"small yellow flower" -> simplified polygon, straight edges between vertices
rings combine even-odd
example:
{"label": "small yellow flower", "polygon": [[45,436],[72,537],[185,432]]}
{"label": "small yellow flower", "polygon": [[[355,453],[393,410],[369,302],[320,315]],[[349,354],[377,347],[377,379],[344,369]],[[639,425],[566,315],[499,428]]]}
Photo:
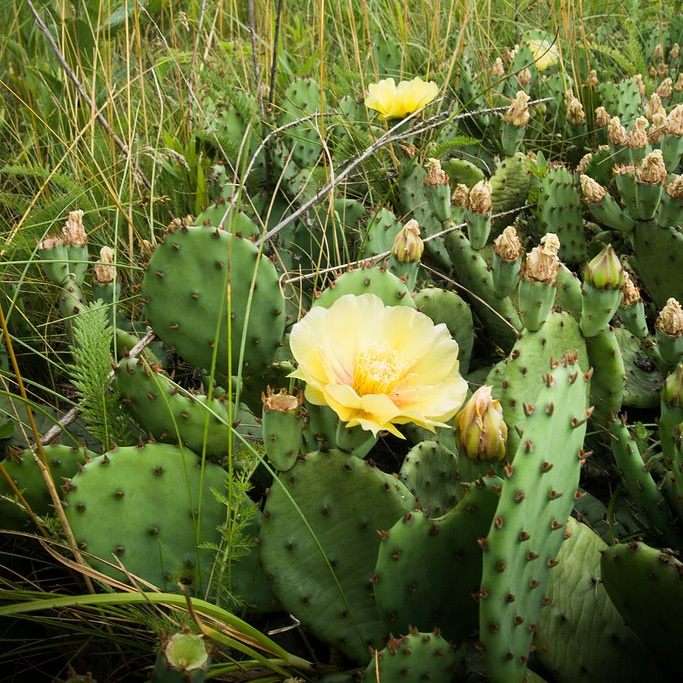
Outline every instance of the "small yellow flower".
{"label": "small yellow flower", "polygon": [[397,87],[393,78],[381,80],[377,83],[369,85],[365,101],[365,107],[378,111],[382,120],[402,118],[411,114],[435,99],[439,91],[438,86],[433,81],[426,82],[417,77],[410,81],[400,81]]}
{"label": "small yellow flower", "polygon": [[467,394],[467,384],[459,372],[458,345],[444,324],[435,325],[429,317],[408,306],[387,306],[375,294],[343,295],[329,307],[315,306],[291,329],[290,346],[298,367],[291,375],[306,382],[305,397],[312,404],[329,406],[348,427],[358,426],[375,434],[384,429],[403,439],[395,425],[414,423],[434,432],[436,427],[445,427],[461,406]]}
{"label": "small yellow flower", "polygon": [[528,40],[527,42],[530,48],[535,61],[536,67],[539,71],[544,71],[559,63],[559,53],[556,45],[547,40]]}

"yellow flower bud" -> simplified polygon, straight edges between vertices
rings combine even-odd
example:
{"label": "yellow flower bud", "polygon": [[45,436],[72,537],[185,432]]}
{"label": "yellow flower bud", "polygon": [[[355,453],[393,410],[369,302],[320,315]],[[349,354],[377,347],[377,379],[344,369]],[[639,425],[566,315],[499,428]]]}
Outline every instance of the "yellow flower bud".
{"label": "yellow flower bud", "polygon": [[499,400],[492,399],[491,386],[481,386],[470,398],[455,418],[455,426],[457,434],[457,442],[460,449],[468,458],[478,461],[495,462],[501,461],[505,458],[506,452],[508,429],[503,417],[503,411]]}
{"label": "yellow flower bud", "polygon": [[391,254],[399,263],[414,263],[419,261],[423,253],[424,249],[423,241],[420,237],[420,228],[417,220],[411,219],[405,225],[402,229],[396,236],[392,245]]}

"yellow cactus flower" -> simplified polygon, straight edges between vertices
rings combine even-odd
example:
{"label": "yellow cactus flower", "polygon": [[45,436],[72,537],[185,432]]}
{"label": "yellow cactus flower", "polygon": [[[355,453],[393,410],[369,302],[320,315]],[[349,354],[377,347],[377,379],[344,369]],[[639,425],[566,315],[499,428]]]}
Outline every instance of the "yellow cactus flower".
{"label": "yellow cactus flower", "polygon": [[527,42],[530,48],[535,61],[536,67],[539,71],[544,71],[559,63],[560,57],[556,44],[546,40],[528,40]]}
{"label": "yellow cactus flower", "polygon": [[397,87],[393,78],[381,80],[377,83],[369,85],[365,101],[365,107],[378,111],[382,120],[402,118],[411,114],[435,99],[438,94],[439,89],[436,83],[430,81],[426,82],[417,77],[410,81],[400,81]]}
{"label": "yellow cactus flower", "polygon": [[444,324],[435,325],[429,317],[408,306],[387,306],[375,294],[349,295],[341,297],[328,308],[314,306],[291,330],[290,347],[298,366],[291,376],[306,381],[305,398],[313,404],[330,406],[348,428],[358,426],[375,434],[384,429],[403,439],[395,425],[414,423],[434,432],[436,427],[445,427],[465,400],[468,385],[459,372],[458,345]]}

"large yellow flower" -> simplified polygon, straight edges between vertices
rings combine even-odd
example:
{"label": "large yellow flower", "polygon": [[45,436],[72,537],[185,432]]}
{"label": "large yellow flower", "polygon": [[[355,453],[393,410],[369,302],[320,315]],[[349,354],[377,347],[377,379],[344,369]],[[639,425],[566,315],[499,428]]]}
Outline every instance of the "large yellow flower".
{"label": "large yellow flower", "polygon": [[402,118],[414,112],[434,100],[439,92],[438,86],[433,82],[426,82],[417,77],[410,81],[400,81],[397,87],[393,78],[381,80],[377,83],[369,85],[365,103],[368,108],[378,111],[381,119],[385,120],[389,119]]}
{"label": "large yellow flower", "polygon": [[292,376],[306,381],[305,396],[312,404],[330,406],[348,427],[360,426],[376,435],[381,429],[402,437],[395,425],[413,423],[434,431],[453,417],[466,398],[467,384],[459,373],[458,346],[444,324],[435,325],[429,317],[408,306],[387,306],[375,294],[343,295],[329,307],[315,306],[291,330],[290,347],[299,366]]}

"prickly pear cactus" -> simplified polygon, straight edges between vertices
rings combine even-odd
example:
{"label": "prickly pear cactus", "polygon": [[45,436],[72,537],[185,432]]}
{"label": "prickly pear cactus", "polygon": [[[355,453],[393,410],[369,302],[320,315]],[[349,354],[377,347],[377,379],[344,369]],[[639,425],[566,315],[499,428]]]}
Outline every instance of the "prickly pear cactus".
{"label": "prickly pear cactus", "polygon": [[683,564],[671,550],[661,550],[636,541],[612,545],[604,551],[601,560],[601,577],[607,592],[624,619],[660,659],[673,676],[678,676],[683,666],[683,658],[680,648],[680,621],[677,617],[683,613]]}
{"label": "prickly pear cactus", "polygon": [[359,665],[367,662],[368,646],[380,647],[386,631],[373,597],[370,579],[374,570],[381,535],[415,505],[415,500],[406,487],[396,478],[379,470],[363,460],[337,450],[307,454],[273,483],[266,502],[260,537],[261,558],[265,571],[272,581],[273,591],[284,607],[322,639],[334,645]]}
{"label": "prickly pear cactus", "polygon": [[543,667],[553,675],[553,680],[563,683],[602,683],[632,680],[665,680],[665,674],[655,662],[642,641],[626,623],[615,607],[607,593],[600,577],[600,562],[607,545],[599,536],[585,525],[569,517],[567,524],[568,537],[563,543],[557,557],[558,565],[551,573],[546,592],[549,602],[541,612],[535,637],[536,655]]}
{"label": "prickly pear cactus", "polygon": [[526,405],[521,442],[510,465],[505,468],[505,480],[493,521],[483,544],[483,575],[479,594],[480,634],[484,660],[491,682],[513,683],[524,679],[533,637],[544,601],[545,589],[551,569],[557,562],[555,558],[564,538],[567,519],[572,509],[584,453],[582,449],[590,410],[587,409],[587,376],[582,373],[576,357],[566,355],[545,375],[544,386],[533,403]]}
{"label": "prickly pear cactus", "polygon": [[359,296],[365,293],[372,293],[381,298],[387,306],[407,305],[414,308],[415,304],[410,292],[405,283],[385,268],[375,266],[371,267],[363,267],[347,271],[338,276],[322,293],[316,300],[314,304],[328,308],[339,298],[347,294],[353,294]]}
{"label": "prickly pear cactus", "polygon": [[440,517],[453,508],[463,496],[463,486],[458,471],[458,461],[454,453],[437,441],[420,441],[405,456],[398,476],[415,497],[421,509],[431,517]]}
{"label": "prickly pear cactus", "polygon": [[161,339],[176,350],[189,363],[210,370],[215,367],[218,376],[240,375],[243,383],[242,398],[254,411],[260,412],[260,394],[266,387],[262,377],[274,359],[284,332],[285,322],[285,305],[274,266],[251,241],[216,228],[184,225],[168,233],[152,254],[142,284],[142,295],[146,301],[145,312],[150,324]]}
{"label": "prickly pear cactus", "polygon": [[[44,476],[32,453],[27,450],[12,453],[0,463],[0,497],[0,516],[3,528],[19,529],[26,528],[30,523],[30,516],[24,507],[15,500],[16,496],[6,477],[9,476],[35,515],[40,517],[49,514],[53,509],[53,505]],[[48,469],[58,493],[68,478],[76,474],[79,468],[98,454],[83,447],[73,447],[68,445],[55,444],[43,446]]]}
{"label": "prickly pear cactus", "polygon": [[220,466],[209,463],[201,466],[196,455],[190,450],[162,444],[148,444],[142,447],[121,447],[91,460],[68,482],[66,515],[78,545],[84,551],[87,561],[98,571],[119,581],[127,582],[127,573],[137,576],[162,590],[177,592],[179,582],[193,595],[201,595],[207,589],[215,552],[201,545],[208,542],[219,544],[221,539],[217,529],[226,521],[226,506],[217,500],[212,491],[225,492],[227,475]]}
{"label": "prickly pear cactus", "polygon": [[452,683],[464,677],[464,664],[463,657],[437,630],[424,632],[413,629],[407,635],[390,638],[385,648],[376,652],[367,667],[361,680],[371,682],[393,683],[395,681],[423,681],[427,680],[439,683]]}
{"label": "prickly pear cactus", "polygon": [[495,513],[502,481],[493,475],[469,484],[466,495],[455,508],[440,518],[432,519],[419,512],[408,512],[387,531],[380,546],[373,580],[376,598],[387,624],[387,630],[405,632],[410,626],[425,630],[438,627],[447,639],[461,644],[470,632],[478,627],[478,606],[473,596],[477,594],[481,583],[482,549],[479,542],[487,533]]}

